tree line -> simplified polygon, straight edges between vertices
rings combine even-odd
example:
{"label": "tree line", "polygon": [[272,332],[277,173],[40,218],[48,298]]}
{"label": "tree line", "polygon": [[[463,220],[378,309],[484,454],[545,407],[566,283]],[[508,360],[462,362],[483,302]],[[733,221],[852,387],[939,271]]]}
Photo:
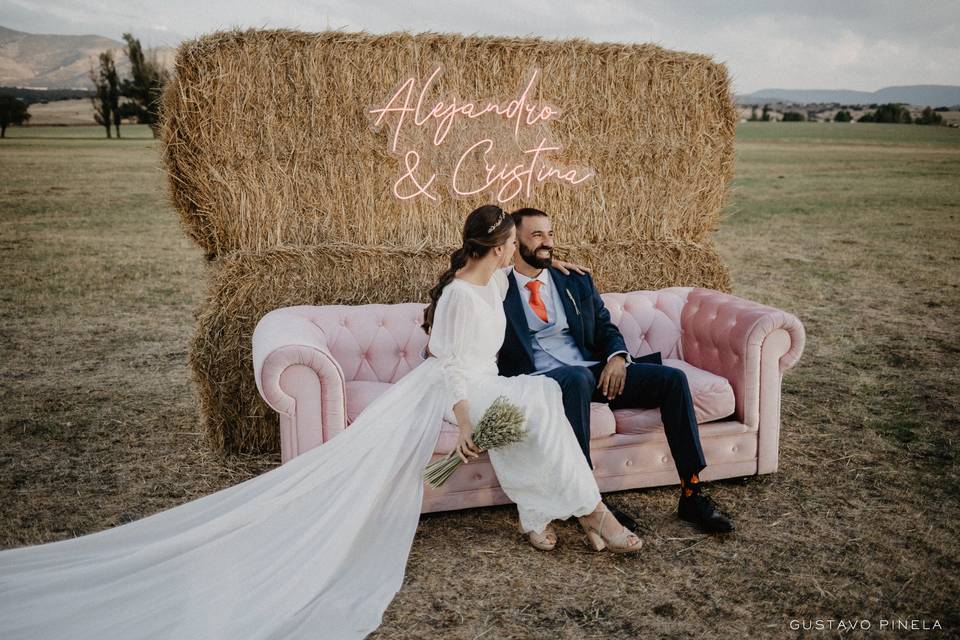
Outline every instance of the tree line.
{"label": "tree line", "polygon": [[920,116],[913,118],[907,108],[903,105],[899,103],[882,104],[873,112],[865,114],[858,119],[858,122],[866,122],[916,124],[927,125],[938,125],[942,124],[943,120],[942,116],[929,106],[925,107]]}
{"label": "tree line", "polygon": [[[138,123],[149,125],[155,138],[159,133],[159,108],[163,87],[169,76],[167,71],[154,56],[146,56],[139,40],[128,33],[123,33],[125,44],[124,53],[131,64],[131,78],[119,78],[112,50],[108,50],[99,54],[99,68],[91,67],[89,74],[95,90],[91,98],[94,109],[94,119],[99,125],[104,126],[107,138],[111,138],[111,125],[116,133],[116,137],[120,139],[120,124],[123,117],[136,117]],[[121,104],[120,97],[128,98]]]}
{"label": "tree line", "polygon": [[[928,105],[917,118],[912,117],[908,107],[902,103],[890,103],[879,105],[870,105],[876,110],[867,113],[858,118],[856,122],[898,123],[929,125],[943,125],[943,118],[937,111],[946,109],[933,109]],[[756,105],[752,106],[749,121],[768,121],[772,119],[770,114],[769,105],[764,104],[762,114],[758,117]],[[796,111],[787,111],[782,114],[782,121],[786,122],[807,120],[803,113]],[[851,122],[853,118],[849,110],[841,109],[833,117],[833,122]]]}

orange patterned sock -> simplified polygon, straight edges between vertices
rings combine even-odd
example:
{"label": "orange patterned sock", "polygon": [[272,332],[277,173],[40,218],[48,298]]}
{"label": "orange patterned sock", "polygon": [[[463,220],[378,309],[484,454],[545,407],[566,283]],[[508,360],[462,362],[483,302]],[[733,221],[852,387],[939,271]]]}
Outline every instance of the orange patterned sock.
{"label": "orange patterned sock", "polygon": [[687,479],[681,478],[681,487],[684,496],[690,496],[694,493],[700,493],[699,480],[698,476],[695,472]]}

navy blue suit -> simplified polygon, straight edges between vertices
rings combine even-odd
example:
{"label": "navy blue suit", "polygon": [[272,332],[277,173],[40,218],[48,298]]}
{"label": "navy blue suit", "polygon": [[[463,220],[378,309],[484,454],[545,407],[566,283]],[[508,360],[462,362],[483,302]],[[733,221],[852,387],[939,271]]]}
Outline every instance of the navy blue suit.
{"label": "navy blue suit", "polygon": [[[562,303],[566,314],[570,334],[585,360],[600,361],[595,366],[561,366],[542,374],[557,380],[562,390],[565,413],[573,428],[587,461],[593,467],[590,455],[590,402],[607,402],[612,409],[660,407],[667,440],[681,477],[700,472],[705,466],[692,399],[686,377],[682,370],[663,365],[659,352],[642,357],[627,365],[624,391],[611,401],[600,393],[597,382],[610,354],[627,350],[622,334],[612,321],[590,275],[571,272],[569,276],[553,268],[548,268],[555,291]],[[507,323],[505,339],[498,357],[498,370],[503,377],[535,373],[531,334],[516,279],[511,272],[508,278],[509,286],[504,306]]]}

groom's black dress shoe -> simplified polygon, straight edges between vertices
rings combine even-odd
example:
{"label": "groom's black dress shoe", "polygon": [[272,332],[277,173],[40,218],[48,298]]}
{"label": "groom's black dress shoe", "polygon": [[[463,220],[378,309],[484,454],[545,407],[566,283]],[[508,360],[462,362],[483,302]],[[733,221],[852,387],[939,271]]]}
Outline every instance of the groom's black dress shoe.
{"label": "groom's black dress shoe", "polygon": [[701,493],[694,493],[689,496],[681,495],[678,504],[678,516],[682,519],[695,525],[704,533],[725,533],[733,531],[734,527],[728,515],[721,510],[711,497]]}

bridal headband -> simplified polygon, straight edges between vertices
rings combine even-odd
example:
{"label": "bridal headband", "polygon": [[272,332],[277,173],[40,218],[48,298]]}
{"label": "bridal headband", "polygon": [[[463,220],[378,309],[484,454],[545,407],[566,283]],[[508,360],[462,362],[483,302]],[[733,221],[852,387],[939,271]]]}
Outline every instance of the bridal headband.
{"label": "bridal headband", "polygon": [[500,214],[496,222],[490,227],[488,229],[487,233],[490,234],[501,224],[505,217],[505,211],[502,209],[500,209]]}

